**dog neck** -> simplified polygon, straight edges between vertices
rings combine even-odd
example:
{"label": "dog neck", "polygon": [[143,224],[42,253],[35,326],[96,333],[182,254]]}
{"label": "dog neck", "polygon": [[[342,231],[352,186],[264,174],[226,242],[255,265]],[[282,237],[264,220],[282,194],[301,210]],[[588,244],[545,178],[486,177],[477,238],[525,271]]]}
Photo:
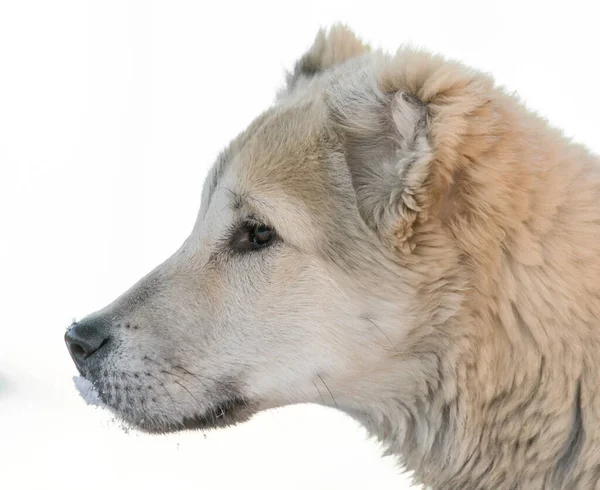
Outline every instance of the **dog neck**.
{"label": "dog neck", "polygon": [[472,490],[483,488],[592,488],[600,473],[583,467],[593,448],[585,440],[595,421],[586,420],[585,403],[587,392],[581,376],[565,376],[565,361],[568,374],[576,371],[575,359],[568,357],[568,349],[554,352],[547,350],[543,355],[524,339],[519,349],[504,334],[495,336],[478,335],[450,340],[458,322],[470,321],[463,317],[453,319],[440,329],[438,339],[423,335],[410,349],[410,355],[399,354],[388,360],[382,368],[355,382],[354,391],[359,390],[364,394],[344,409],[387,447],[387,453],[398,456],[415,481],[429,488]]}

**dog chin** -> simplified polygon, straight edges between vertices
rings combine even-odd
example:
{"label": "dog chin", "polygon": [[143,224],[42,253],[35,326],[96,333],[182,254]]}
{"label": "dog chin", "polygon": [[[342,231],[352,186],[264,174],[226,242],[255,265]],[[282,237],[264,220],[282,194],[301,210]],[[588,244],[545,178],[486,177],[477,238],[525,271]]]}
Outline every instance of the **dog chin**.
{"label": "dog chin", "polygon": [[153,434],[170,433],[191,430],[204,430],[220,428],[232,426],[249,420],[256,411],[251,403],[241,398],[232,398],[215,405],[203,413],[192,416],[187,416],[180,419],[171,421],[157,420],[150,416],[141,419],[133,420],[125,420],[135,428],[143,432]]}
{"label": "dog chin", "polygon": [[170,414],[170,418],[165,418],[164,414],[160,415],[153,414],[152,411],[146,411],[126,405],[115,406],[109,398],[98,389],[97,384],[82,376],[75,376],[74,382],[81,396],[88,404],[107,409],[131,428],[152,434],[167,433],[189,430],[204,430],[231,426],[248,420],[257,410],[256,405],[239,396],[232,395],[213,405],[200,413],[190,416],[183,416],[179,418],[174,414]]}

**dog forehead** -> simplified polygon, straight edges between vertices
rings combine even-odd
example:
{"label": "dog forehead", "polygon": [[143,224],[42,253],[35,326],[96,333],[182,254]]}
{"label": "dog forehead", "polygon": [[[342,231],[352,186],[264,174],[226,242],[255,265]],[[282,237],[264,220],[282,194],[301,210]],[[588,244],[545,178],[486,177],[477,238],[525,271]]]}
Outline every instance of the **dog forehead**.
{"label": "dog forehead", "polygon": [[232,172],[235,177],[236,187],[240,193],[257,197],[264,196],[285,196],[308,204],[316,199],[322,199],[322,195],[332,185],[331,178],[332,155],[337,151],[335,137],[328,126],[324,106],[317,103],[312,103],[297,107],[284,107],[272,112],[263,122],[261,126],[251,135],[232,157]]}
{"label": "dog forehead", "polygon": [[278,190],[298,190],[302,188],[299,181],[317,177],[314,173],[320,165],[325,148],[321,143],[326,132],[326,112],[324,104],[313,101],[299,105],[276,104],[258,117],[223,150],[212,167],[204,183],[202,208],[207,209],[217,188],[225,187],[240,194],[248,194],[254,191],[261,193]]}

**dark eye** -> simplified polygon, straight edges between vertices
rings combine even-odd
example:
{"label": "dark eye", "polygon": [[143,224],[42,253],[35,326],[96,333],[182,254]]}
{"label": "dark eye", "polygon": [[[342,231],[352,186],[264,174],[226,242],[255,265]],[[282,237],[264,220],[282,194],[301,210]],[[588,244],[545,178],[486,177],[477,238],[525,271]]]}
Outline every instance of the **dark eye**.
{"label": "dark eye", "polygon": [[268,246],[273,243],[276,237],[276,233],[273,229],[262,223],[251,222],[243,225],[234,232],[231,238],[230,244],[233,249],[240,251],[248,251],[257,250]]}
{"label": "dark eye", "polygon": [[274,233],[272,229],[263,224],[258,224],[253,227],[250,232],[250,241],[259,247],[262,247],[270,243],[274,237]]}

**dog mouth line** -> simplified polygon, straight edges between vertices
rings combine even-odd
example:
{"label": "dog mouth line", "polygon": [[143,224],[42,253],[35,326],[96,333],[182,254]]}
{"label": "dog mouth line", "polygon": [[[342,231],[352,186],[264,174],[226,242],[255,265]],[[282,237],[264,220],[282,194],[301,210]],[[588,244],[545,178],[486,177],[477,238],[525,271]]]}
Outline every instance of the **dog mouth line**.
{"label": "dog mouth line", "polygon": [[198,416],[199,419],[204,419],[208,421],[218,422],[219,420],[223,420],[236,414],[240,410],[247,408],[248,404],[246,400],[238,396],[234,396],[234,397],[227,399],[216,404],[207,410],[201,415]]}
{"label": "dog mouth line", "polygon": [[166,423],[154,423],[151,418],[146,418],[136,422],[135,426],[145,432],[152,433],[165,433],[196,429],[200,430],[231,426],[249,419],[253,412],[251,405],[248,401],[241,397],[236,396],[217,403],[205,410],[201,413],[190,416],[183,416],[180,420]]}
{"label": "dog mouth line", "polygon": [[175,415],[171,421],[158,418],[150,411],[138,411],[141,407],[133,405],[127,404],[123,398],[118,397],[115,404],[115,398],[107,395],[102,382],[97,379],[90,379],[83,376],[78,376],[74,378],[76,386],[81,396],[88,404],[100,406],[108,409],[125,422],[146,432],[155,433],[171,432],[188,429],[205,429],[229,426],[248,419],[253,414],[252,405],[246,398],[231,392],[218,401],[209,405],[198,413],[190,415]]}

